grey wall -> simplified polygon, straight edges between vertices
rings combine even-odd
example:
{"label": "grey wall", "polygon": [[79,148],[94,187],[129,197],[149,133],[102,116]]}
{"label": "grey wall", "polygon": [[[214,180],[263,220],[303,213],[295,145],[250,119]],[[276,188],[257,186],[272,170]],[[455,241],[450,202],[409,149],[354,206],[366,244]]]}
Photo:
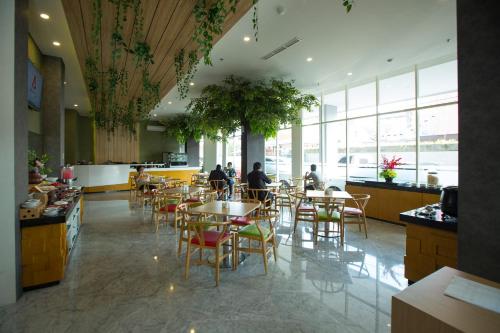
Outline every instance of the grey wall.
{"label": "grey wall", "polygon": [[140,123],[139,134],[139,155],[140,161],[136,162],[151,162],[155,161],[162,162],[162,152],[179,152],[180,146],[175,138],[167,137],[164,132],[159,132],[147,131],[147,122]]}
{"label": "grey wall", "polygon": [[500,158],[498,154],[500,142],[500,25],[498,17],[498,4],[492,0],[483,1],[457,0],[458,18],[458,67],[459,101],[459,194],[458,265],[461,270],[500,282],[500,206],[498,202],[500,195]]}
{"label": "grey wall", "polygon": [[64,64],[61,58],[43,55],[42,58],[42,74],[44,81],[42,96],[42,121],[44,148],[44,152],[48,154],[50,158],[48,165],[52,169],[52,175],[58,175],[60,166],[64,164],[64,118],[65,114],[64,107],[64,75],[65,69]]}
{"label": "grey wall", "polygon": [[186,143],[186,152],[188,155],[188,165],[193,167],[200,166],[199,160],[200,156],[200,144],[196,140],[192,139]]}
{"label": "grey wall", "polygon": [[254,135],[246,130],[242,131],[241,151],[242,155],[241,166],[241,181],[246,182],[247,178],[247,174],[253,170],[253,166],[254,162],[261,162],[263,169],[265,166],[265,138],[261,135]]}

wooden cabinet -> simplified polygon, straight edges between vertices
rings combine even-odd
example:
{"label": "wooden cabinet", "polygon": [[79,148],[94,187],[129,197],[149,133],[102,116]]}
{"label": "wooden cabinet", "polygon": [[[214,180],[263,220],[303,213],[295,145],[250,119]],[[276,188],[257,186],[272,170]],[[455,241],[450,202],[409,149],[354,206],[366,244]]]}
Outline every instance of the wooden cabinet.
{"label": "wooden cabinet", "polygon": [[404,258],[405,268],[405,277],[409,280],[415,282],[443,267],[447,266],[457,268],[457,238],[455,232],[436,229],[435,228],[425,227],[408,223],[406,229],[406,254]]}
{"label": "wooden cabinet", "polygon": [[401,190],[396,190],[366,186],[361,186],[346,184],[346,191],[352,194],[370,194],[371,197],[366,208],[366,215],[369,217],[383,220],[401,224],[406,224],[400,221],[399,214],[402,212],[418,208],[429,204],[433,204],[439,202],[439,194],[432,194]]}

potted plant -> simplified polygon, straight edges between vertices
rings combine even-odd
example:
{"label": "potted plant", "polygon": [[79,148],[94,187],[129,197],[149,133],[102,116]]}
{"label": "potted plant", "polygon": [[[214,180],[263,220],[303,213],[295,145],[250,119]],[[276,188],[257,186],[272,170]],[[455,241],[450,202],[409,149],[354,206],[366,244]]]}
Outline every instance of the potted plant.
{"label": "potted plant", "polygon": [[43,154],[39,156],[38,155],[34,150],[28,150],[28,165],[30,172],[32,172],[39,173],[43,180],[44,179],[53,171],[48,167],[46,166],[49,160],[49,156],[47,154]]}
{"label": "potted plant", "polygon": [[395,167],[401,165],[401,158],[398,158],[394,157],[390,160],[385,157],[383,157],[383,161],[381,165],[379,166],[383,169],[382,170],[379,175],[384,178],[387,183],[392,183],[394,178],[398,175],[397,174],[395,170],[394,171]]}

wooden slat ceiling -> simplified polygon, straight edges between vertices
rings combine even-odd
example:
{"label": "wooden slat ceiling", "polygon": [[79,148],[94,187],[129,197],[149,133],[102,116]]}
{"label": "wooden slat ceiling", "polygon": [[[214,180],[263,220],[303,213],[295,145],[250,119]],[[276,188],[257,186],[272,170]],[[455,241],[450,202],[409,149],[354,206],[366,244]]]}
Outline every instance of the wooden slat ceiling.
{"label": "wooden slat ceiling", "polygon": [[[143,27],[143,34],[146,42],[150,45],[154,58],[154,64],[150,65],[150,70],[152,82],[160,82],[160,97],[165,96],[176,84],[174,58],[176,53],[183,47],[187,53],[198,45],[192,40],[195,28],[195,19],[192,12],[197,0],[142,0],[142,7],[144,20]],[[85,58],[94,52],[91,37],[91,31],[93,19],[92,0],[62,0],[65,13],[81,68],[85,74]],[[101,34],[101,68],[108,68],[111,58],[111,34],[115,12],[115,7],[108,0],[102,0],[103,10]],[[126,68],[129,75],[129,91],[125,101],[138,96],[142,81],[142,75],[136,68],[132,55],[123,53],[118,62],[118,69]],[[216,37],[214,44],[252,7],[252,0],[239,0],[236,13],[229,13],[224,24],[224,33]],[[133,42],[132,33],[135,21],[131,9],[126,20],[123,30],[124,39],[131,48]]]}

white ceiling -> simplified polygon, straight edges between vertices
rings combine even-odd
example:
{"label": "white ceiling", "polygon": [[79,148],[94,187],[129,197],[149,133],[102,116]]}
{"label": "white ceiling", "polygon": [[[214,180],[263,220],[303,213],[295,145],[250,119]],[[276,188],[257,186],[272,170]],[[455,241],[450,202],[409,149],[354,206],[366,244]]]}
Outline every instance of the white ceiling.
{"label": "white ceiling", "polygon": [[[29,32],[43,54],[62,58],[65,64],[65,79],[67,83],[65,86],[65,108],[76,109],[82,114],[87,114],[90,109],[90,105],[83,77],[78,60],[61,1],[59,0],[29,0]],[[50,16],[50,20],[44,20],[39,17],[41,12],[46,13]],[[52,44],[53,41],[59,41],[62,45],[57,47]],[[74,107],[76,103],[78,107]]]}
{"label": "white ceiling", "polygon": [[[216,45],[212,53],[214,67],[201,65],[194,79],[195,84],[186,100],[179,101],[176,86],[166,95],[158,109],[152,112],[161,118],[173,113],[183,112],[191,97],[197,96],[205,85],[219,82],[226,76],[232,74],[254,79],[273,77],[294,80],[298,88],[314,93],[333,90],[345,85],[372,79],[376,76],[396,71],[439,58],[456,56],[456,0],[356,0],[351,12],[346,14],[340,0],[263,0],[258,2],[259,41],[243,42],[243,36],[253,36],[252,23],[252,9]],[[268,60],[260,58],[295,36],[299,37],[301,41]],[[284,15],[278,15],[276,8],[281,5],[285,10]],[[313,57],[313,62],[306,62],[307,57]],[[387,62],[387,58],[393,58],[392,62]],[[347,72],[352,72],[353,76],[347,76]]]}

